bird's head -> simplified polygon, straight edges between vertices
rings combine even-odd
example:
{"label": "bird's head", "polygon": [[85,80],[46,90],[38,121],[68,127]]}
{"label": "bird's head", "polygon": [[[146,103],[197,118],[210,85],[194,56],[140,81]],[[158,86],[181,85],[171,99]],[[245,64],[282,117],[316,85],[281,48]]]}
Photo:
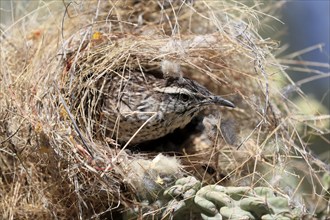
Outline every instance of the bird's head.
{"label": "bird's head", "polygon": [[213,94],[207,89],[193,80],[187,78],[179,77],[174,78],[170,78],[166,80],[164,85],[155,87],[154,91],[158,93],[162,93],[164,98],[162,102],[166,112],[176,113],[180,115],[190,115],[193,117],[197,113],[204,109],[206,106],[213,105],[227,106],[228,107],[235,108],[234,104],[227,100],[219,96]]}

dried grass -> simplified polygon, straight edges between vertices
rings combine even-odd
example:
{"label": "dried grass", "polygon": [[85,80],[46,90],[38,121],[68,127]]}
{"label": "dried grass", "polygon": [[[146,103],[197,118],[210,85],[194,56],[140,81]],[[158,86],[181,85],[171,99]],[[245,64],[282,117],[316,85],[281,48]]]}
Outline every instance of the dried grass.
{"label": "dried grass", "polygon": [[[301,116],[299,106],[287,99],[283,91],[283,84],[294,85],[272,53],[276,43],[262,39],[255,29],[261,24],[259,18],[275,19],[270,15],[276,8],[254,4],[250,7],[233,1],[96,1],[59,3],[51,0],[3,30],[1,35],[0,140],[1,145],[0,166],[1,181],[0,188],[1,199],[0,210],[3,219],[24,219],[115,218],[124,210],[143,206],[139,198],[144,197],[147,192],[139,183],[147,172],[134,167],[148,167],[158,174],[162,172],[174,179],[187,174],[195,176],[206,184],[215,183],[227,185],[269,186],[290,198],[295,206],[306,206],[311,213],[326,203],[321,176],[330,170],[326,165],[309,154],[300,131],[321,135],[329,133],[328,127],[329,115],[316,114]],[[133,152],[119,148],[115,141],[103,136],[94,136],[94,130],[100,123],[94,118],[98,99],[87,99],[86,95],[100,89],[97,80],[108,74],[122,74],[123,70],[137,70],[160,69],[164,60],[179,64],[184,75],[197,80],[215,93],[225,95],[237,105],[235,110],[221,109],[221,116],[224,129],[216,129],[216,139],[210,139],[202,133],[193,133],[175,153],[180,160],[181,166],[160,172],[152,160],[157,152]],[[234,136],[235,141],[229,145],[223,137]],[[86,104],[92,109],[86,116]],[[313,199],[301,200],[311,194]],[[214,114],[217,109],[211,109],[208,113]],[[310,201],[317,201],[314,208]],[[77,99],[70,99],[73,94]]]}

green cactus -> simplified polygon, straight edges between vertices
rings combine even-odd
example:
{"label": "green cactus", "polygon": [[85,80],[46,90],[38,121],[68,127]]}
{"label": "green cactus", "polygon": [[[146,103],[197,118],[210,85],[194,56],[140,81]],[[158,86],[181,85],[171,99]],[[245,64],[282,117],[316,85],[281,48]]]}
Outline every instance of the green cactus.
{"label": "green cactus", "polygon": [[[162,201],[158,201],[158,210],[162,210],[162,213],[157,216],[161,219],[183,219],[198,215],[204,220],[241,219],[251,220],[256,219],[270,220],[271,219],[282,220],[299,219],[302,215],[304,211],[297,209],[292,209],[287,198],[276,193],[276,191],[268,187],[257,187],[253,188],[247,187],[226,187],[218,185],[208,185],[201,188],[201,182],[193,177],[184,177],[176,181],[174,185],[164,190],[163,196],[158,198]],[[135,216],[131,214],[136,213],[141,210],[131,210],[130,217]],[[149,205],[155,207],[155,203]]]}

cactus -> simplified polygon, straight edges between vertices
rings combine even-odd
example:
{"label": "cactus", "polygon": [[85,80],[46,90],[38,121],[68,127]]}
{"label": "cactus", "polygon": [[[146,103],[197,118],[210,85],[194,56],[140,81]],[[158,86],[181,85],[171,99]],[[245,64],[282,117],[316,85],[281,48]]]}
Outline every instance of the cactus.
{"label": "cactus", "polygon": [[[199,215],[203,220],[242,219],[266,219],[264,220],[277,219],[287,220],[294,219],[299,219],[304,215],[303,210],[290,207],[289,200],[285,197],[280,195],[273,189],[269,187],[257,187],[253,188],[247,187],[235,187],[231,186],[227,187],[218,185],[207,185],[202,187],[200,181],[193,177],[189,176],[177,180],[174,185],[164,190],[163,194],[162,201],[158,201],[159,206],[156,207],[163,212],[158,215],[159,219],[184,219]],[[149,205],[155,207],[154,203]]]}

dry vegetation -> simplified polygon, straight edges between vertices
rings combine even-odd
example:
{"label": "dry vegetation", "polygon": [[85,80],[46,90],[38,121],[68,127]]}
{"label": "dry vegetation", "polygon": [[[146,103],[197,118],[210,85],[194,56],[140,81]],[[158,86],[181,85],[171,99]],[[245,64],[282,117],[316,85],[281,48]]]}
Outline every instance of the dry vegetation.
{"label": "dry vegetation", "polygon": [[[309,153],[302,136],[329,134],[329,115],[317,112],[307,115],[284,94],[284,88],[296,88],[273,53],[277,46],[273,41],[261,39],[256,29],[268,20],[276,20],[271,15],[280,5],[254,5],[248,6],[232,1],[108,1],[49,2],[40,4],[38,8],[2,30],[1,36],[0,103],[0,216],[4,219],[62,219],[119,218],[122,212],[136,208],[138,214],[143,215],[142,207],[147,206],[150,215],[161,211],[149,204],[145,205],[141,200],[157,201],[158,197],[148,192],[168,187],[178,178],[189,175],[195,177],[206,185],[215,183],[226,186],[266,186],[287,197],[293,206],[301,209],[301,215],[329,215],[329,167]],[[120,74],[128,70],[140,70],[161,69],[165,60],[180,65],[183,74],[205,85],[216,94],[220,94],[234,102],[237,107],[233,109],[221,109],[221,116],[218,108],[209,109],[204,115],[211,115],[204,124],[208,133],[199,130],[186,134],[183,143],[178,144],[169,140],[161,148],[156,141],[146,152],[118,145],[114,139],[93,133],[100,124],[96,116],[98,100],[90,95],[101,90],[98,80],[108,74]],[[167,156],[154,158],[160,151]],[[306,104],[310,101],[302,96]],[[86,105],[90,111],[86,114]]]}

